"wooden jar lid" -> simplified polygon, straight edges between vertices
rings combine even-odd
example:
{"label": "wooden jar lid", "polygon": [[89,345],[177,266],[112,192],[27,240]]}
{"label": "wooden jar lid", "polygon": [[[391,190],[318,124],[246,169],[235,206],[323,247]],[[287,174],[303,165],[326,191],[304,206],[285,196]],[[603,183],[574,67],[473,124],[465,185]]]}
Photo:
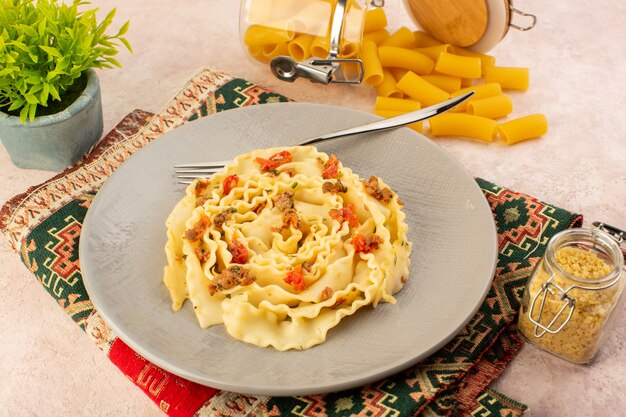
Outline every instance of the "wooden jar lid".
{"label": "wooden jar lid", "polygon": [[[479,52],[487,52],[500,42],[509,29],[512,9],[511,0],[404,0],[405,8],[416,25],[442,42],[463,47]],[[533,17],[533,24],[527,28],[518,28],[522,30],[527,30],[533,27],[536,19],[534,16],[517,11],[521,15]]]}
{"label": "wooden jar lid", "polygon": [[434,37],[443,42],[462,47],[467,47],[479,41],[485,33],[488,22],[488,10],[485,0],[408,0],[406,4],[410,11],[423,29]]}

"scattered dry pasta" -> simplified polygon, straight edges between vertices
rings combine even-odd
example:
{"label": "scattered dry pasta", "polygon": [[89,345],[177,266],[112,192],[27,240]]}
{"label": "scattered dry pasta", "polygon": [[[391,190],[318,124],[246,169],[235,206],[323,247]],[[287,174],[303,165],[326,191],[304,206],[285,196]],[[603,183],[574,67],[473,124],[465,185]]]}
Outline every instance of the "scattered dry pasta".
{"label": "scattered dry pasta", "polygon": [[[424,32],[401,27],[390,34],[384,8],[371,8],[366,11],[357,2],[351,1],[347,4],[346,20],[340,54],[340,58],[360,58],[363,62],[363,83],[376,89],[378,97],[411,98],[426,107],[473,90],[474,95],[451,111],[491,119],[500,119],[513,113],[513,103],[510,96],[502,94],[502,89],[523,91],[529,88],[529,68],[497,66],[495,57],[441,42]],[[252,24],[246,31],[243,39],[252,57],[265,63],[280,55],[289,55],[297,61],[302,61],[310,57],[326,58],[329,53],[329,27],[335,0],[317,0],[287,1],[288,5],[278,8],[268,6],[268,0],[252,0],[248,18]],[[498,125],[499,136],[508,144],[539,137],[547,132],[547,121],[544,115],[534,115],[529,118],[515,119]],[[343,64],[344,74],[347,79],[355,79],[356,71]],[[377,108],[377,114],[391,116],[389,109]],[[476,132],[472,128],[466,129],[454,128],[455,132]],[[453,120],[476,120],[462,117]],[[452,136],[464,137],[459,133]]]}
{"label": "scattered dry pasta", "polygon": [[166,252],[168,263],[164,270],[164,282],[170,292],[173,310],[178,311],[189,298],[201,328],[222,324],[232,337],[261,347],[272,346],[278,350],[307,349],[325,341],[328,330],[363,307],[384,302],[395,303],[394,294],[401,289],[408,275],[411,246],[407,239],[408,226],[397,195],[378,178],[361,179],[333,156],[319,152],[311,146],[259,150],[237,157],[232,164],[210,178],[198,180],[187,188],[185,197],[177,204],[166,221],[167,237]]}

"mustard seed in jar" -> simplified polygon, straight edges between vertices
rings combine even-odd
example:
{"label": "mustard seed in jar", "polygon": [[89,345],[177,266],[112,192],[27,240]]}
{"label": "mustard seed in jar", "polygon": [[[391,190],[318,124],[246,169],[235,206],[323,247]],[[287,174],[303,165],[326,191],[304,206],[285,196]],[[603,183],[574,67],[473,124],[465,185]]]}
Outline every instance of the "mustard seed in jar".
{"label": "mustard seed in jar", "polygon": [[611,313],[618,301],[623,288],[623,256],[618,244],[610,235],[597,230],[571,229],[555,235],[549,243],[544,256],[539,262],[533,272],[525,289],[518,325],[521,333],[528,341],[554,354],[576,363],[587,363],[595,357],[608,330]]}

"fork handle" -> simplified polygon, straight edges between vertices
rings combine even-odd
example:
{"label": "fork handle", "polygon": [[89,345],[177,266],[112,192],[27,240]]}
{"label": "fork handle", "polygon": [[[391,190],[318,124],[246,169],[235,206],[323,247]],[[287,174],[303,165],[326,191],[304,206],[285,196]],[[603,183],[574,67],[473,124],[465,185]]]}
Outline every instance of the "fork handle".
{"label": "fork handle", "polygon": [[326,140],[349,136],[362,133],[382,131],[396,128],[427,119],[442,113],[456,106],[473,95],[475,91],[471,91],[464,94],[426,108],[412,112],[390,118],[381,120],[364,125],[351,128],[323,135],[301,143],[299,145],[308,145],[321,142]]}

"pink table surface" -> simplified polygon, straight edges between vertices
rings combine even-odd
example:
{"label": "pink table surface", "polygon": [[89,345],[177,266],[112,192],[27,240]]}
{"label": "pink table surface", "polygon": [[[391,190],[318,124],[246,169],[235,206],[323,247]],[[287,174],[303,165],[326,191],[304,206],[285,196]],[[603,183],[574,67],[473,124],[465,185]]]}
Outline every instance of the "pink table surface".
{"label": "pink table surface", "polygon": [[[470,173],[585,215],[587,224],[596,219],[626,228],[626,24],[626,3],[620,0],[608,0],[592,7],[586,2],[553,2],[526,0],[515,5],[538,16],[538,26],[528,33],[513,31],[492,51],[500,65],[531,67],[531,88],[527,93],[513,93],[514,117],[542,111],[549,119],[550,131],[544,138],[508,147],[500,143],[486,144],[458,139],[437,139],[437,143],[460,161]],[[0,239],[0,401],[0,416],[73,415],[104,416],[162,416],[162,412],[128,381],[55,303],[28,272],[4,240]],[[298,101],[324,103],[371,111],[375,100],[375,90],[366,87],[320,86],[301,80],[290,85],[276,80],[267,68],[248,59],[240,45],[238,33],[239,5],[238,1],[190,0],[185,2],[125,0],[95,0],[91,3],[105,11],[118,7],[117,25],[130,18],[132,26],[128,35],[136,54],[120,53],[121,70],[100,70],[106,132],[128,112],[137,108],[156,112],[198,68],[211,66],[252,80]],[[626,416],[626,302],[621,302],[615,326],[596,363],[590,366],[571,365],[526,344],[494,387],[529,406],[533,416]],[[13,167],[4,149],[0,146],[0,198],[2,202],[51,176],[51,172],[18,169]],[[387,0],[390,28],[410,23],[399,0]]]}

